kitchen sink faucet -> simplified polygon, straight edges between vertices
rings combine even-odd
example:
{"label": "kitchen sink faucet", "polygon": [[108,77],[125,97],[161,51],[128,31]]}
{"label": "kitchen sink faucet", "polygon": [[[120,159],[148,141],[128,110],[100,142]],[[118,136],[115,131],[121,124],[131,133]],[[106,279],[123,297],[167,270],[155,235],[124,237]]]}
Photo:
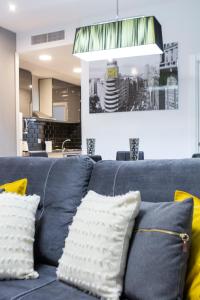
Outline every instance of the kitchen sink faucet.
{"label": "kitchen sink faucet", "polygon": [[67,139],[63,141],[65,142],[62,143],[62,152],[65,152],[66,150],[65,145],[67,142],[71,142],[71,139]]}

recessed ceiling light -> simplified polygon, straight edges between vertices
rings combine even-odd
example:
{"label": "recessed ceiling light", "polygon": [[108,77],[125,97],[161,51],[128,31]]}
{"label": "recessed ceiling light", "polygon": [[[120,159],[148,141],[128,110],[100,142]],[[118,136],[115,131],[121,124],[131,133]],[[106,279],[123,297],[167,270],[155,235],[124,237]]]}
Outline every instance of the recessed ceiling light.
{"label": "recessed ceiling light", "polygon": [[9,5],[9,9],[11,12],[15,12],[16,10],[16,5],[14,3],[10,3]]}
{"label": "recessed ceiling light", "polygon": [[52,60],[52,56],[50,55],[44,54],[39,56],[39,60],[44,61],[51,61]]}
{"label": "recessed ceiling light", "polygon": [[29,85],[29,88],[32,89],[32,85]]}
{"label": "recessed ceiling light", "polygon": [[82,69],[80,68],[75,68],[74,67],[73,72],[76,73],[80,74],[82,71]]}

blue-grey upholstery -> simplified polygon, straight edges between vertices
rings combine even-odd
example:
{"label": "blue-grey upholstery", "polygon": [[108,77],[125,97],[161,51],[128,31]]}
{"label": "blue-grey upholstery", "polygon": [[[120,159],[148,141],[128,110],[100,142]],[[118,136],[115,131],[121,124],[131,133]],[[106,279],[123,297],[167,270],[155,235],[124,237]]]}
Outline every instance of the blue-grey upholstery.
{"label": "blue-grey upholstery", "polygon": [[138,190],[141,192],[142,200],[148,202],[164,202],[173,201],[175,189],[184,190],[200,198],[200,160],[196,159],[183,159],[181,160],[149,160],[129,162],[113,161],[102,161],[97,163],[94,167],[89,185],[88,190],[93,190],[98,193],[106,195],[118,195],[123,194],[131,190]]}
{"label": "blue-grey upholstery", "polygon": [[36,269],[40,275],[38,279],[30,280],[18,280],[4,281],[0,281],[0,300],[23,300],[21,299],[30,300],[93,300],[97,298],[91,296],[78,290],[78,289],[71,287],[64,283],[58,281],[56,277],[56,267],[52,266],[44,265],[37,265]]}
{"label": "blue-grey upholstery", "polygon": [[[140,229],[159,229],[177,233],[187,234],[191,237],[191,232],[193,209],[193,200],[189,199],[182,202],[152,203],[142,202],[140,211],[134,229],[134,233],[130,242],[130,247],[124,286],[124,294],[131,300],[140,299],[144,300],[155,299],[169,300],[170,299],[182,299],[184,287],[187,262],[189,254],[189,242],[185,246],[185,251],[183,245],[183,241],[180,237],[176,235],[158,232],[139,232]],[[148,281],[148,285],[143,283]]]}
{"label": "blue-grey upholstery", "polygon": [[87,157],[84,158],[74,157],[73,158],[57,159],[54,163],[49,173],[45,191],[44,209],[37,233],[36,253],[40,258],[40,262],[47,263],[54,265],[57,265],[58,261],[61,256],[64,245],[64,241],[68,233],[68,226],[70,225],[82,198],[84,197],[87,191],[88,184],[93,166],[94,162]]}
{"label": "blue-grey upholstery", "polygon": [[94,162],[87,157],[77,157],[58,159],[34,158],[0,158],[0,185],[24,177],[28,178],[28,194],[37,194],[41,196],[40,208],[37,213],[36,236],[35,251],[36,261],[51,264],[56,266],[61,255],[64,244],[64,240],[68,233],[68,225],[70,224],[82,197],[86,194],[89,181]]}
{"label": "blue-grey upholstery", "polygon": [[4,281],[0,281],[0,300],[9,300],[20,299],[20,297],[24,296],[27,292],[32,291],[39,288],[40,287],[48,284],[56,279],[55,272],[56,268],[52,266],[42,265],[38,265],[36,268],[39,274],[39,278],[38,279],[30,280],[16,280]]}
{"label": "blue-grey upholstery", "polygon": [[36,158],[23,158],[17,157],[19,158],[0,158],[0,185],[9,182],[17,180],[20,178],[28,178],[28,185],[27,194],[36,194],[41,196],[41,203],[43,203],[45,195],[45,190],[46,182],[48,175],[55,160],[54,159]]}
{"label": "blue-grey upholstery", "polygon": [[36,261],[40,262],[39,270],[40,278],[35,280],[19,281],[0,281],[0,300],[13,300],[17,299],[32,300],[92,300],[96,298],[70,287],[63,283],[56,281],[55,276],[55,267],[61,254],[67,232],[68,225],[70,224],[82,197],[91,189],[99,193],[106,195],[113,195],[122,194],[130,190],[140,190],[142,195],[142,200],[150,202],[162,202],[172,201],[174,192],[177,188],[185,190],[199,197],[200,197],[200,160],[196,159],[185,160],[141,161],[131,162],[109,161],[101,161],[95,164],[89,157],[74,157],[70,158],[59,159],[41,158],[0,158],[0,184],[26,177],[28,178],[28,194],[37,194],[41,196],[40,206],[37,214],[36,235],[35,252],[36,250]]}

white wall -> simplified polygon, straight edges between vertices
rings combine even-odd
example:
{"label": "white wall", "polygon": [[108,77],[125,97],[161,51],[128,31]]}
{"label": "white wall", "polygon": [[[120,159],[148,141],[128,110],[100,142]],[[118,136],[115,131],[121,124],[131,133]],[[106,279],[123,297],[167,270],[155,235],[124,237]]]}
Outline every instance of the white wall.
{"label": "white wall", "polygon": [[[178,41],[179,45],[179,110],[171,111],[159,111],[137,112],[122,113],[102,114],[89,114],[89,64],[84,62],[82,65],[82,139],[84,151],[86,147],[86,138],[96,138],[96,153],[102,155],[104,159],[115,159],[116,151],[129,149],[128,141],[130,137],[140,137],[140,149],[144,151],[146,158],[177,158],[190,157],[195,150],[195,85],[195,74],[194,61],[195,55],[200,54],[200,40],[198,34],[198,30],[200,27],[200,19],[199,15],[200,7],[200,0],[195,0],[189,1],[185,0],[163,1],[157,1],[157,5],[152,5],[151,1],[145,7],[140,5],[138,0],[137,5],[131,5],[127,11],[127,16],[148,15],[154,15],[162,25],[164,42],[174,42]],[[125,9],[123,15],[125,17]]]}
{"label": "white wall", "polygon": [[16,92],[15,85],[16,87],[15,68],[15,60],[16,42],[16,38],[15,34],[0,27],[0,156],[12,156],[16,155],[17,151],[16,138]]}

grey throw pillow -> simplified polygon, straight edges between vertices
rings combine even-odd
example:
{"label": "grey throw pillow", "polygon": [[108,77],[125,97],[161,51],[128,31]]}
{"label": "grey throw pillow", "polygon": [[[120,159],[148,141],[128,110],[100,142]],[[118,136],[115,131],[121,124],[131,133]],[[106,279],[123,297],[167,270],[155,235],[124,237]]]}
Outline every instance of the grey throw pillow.
{"label": "grey throw pillow", "polygon": [[191,234],[191,227],[193,211],[193,200],[189,199],[183,202],[153,203],[142,202],[140,212],[137,218],[134,232],[130,248],[124,285],[124,293],[127,298],[131,300],[138,299],[147,300],[151,299],[158,300],[169,300],[182,299],[185,281],[185,277],[189,252],[189,241]]}
{"label": "grey throw pillow", "polygon": [[4,192],[5,190],[6,189],[1,189],[0,187],[0,194]]}

